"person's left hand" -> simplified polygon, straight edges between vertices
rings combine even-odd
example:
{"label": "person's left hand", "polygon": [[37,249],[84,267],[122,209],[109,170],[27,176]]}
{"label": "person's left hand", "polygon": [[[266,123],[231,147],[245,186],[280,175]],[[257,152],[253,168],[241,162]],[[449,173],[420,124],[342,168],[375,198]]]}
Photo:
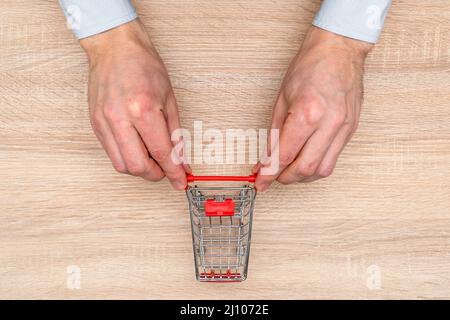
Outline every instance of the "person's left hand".
{"label": "person's left hand", "polygon": [[[273,111],[272,129],[280,129],[279,144],[279,169],[274,175],[259,174],[256,181],[256,188],[262,191],[266,190],[275,179],[284,184],[299,182],[310,182],[330,175],[335,167],[338,156],[351,138],[357,128],[362,100],[363,74],[364,59],[372,47],[371,44],[341,36],[315,27],[311,27],[298,54],[289,67]],[[258,164],[254,170],[259,172],[262,164]],[[274,143],[272,148],[277,147]]]}

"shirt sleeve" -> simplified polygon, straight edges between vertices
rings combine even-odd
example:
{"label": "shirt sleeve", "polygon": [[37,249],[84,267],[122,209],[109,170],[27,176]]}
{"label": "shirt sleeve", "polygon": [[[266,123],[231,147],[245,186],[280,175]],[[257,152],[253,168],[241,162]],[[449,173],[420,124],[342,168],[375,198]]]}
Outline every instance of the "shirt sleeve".
{"label": "shirt sleeve", "polygon": [[79,40],[108,30],[116,27],[120,25],[131,21],[137,18],[136,12],[130,0],[59,0],[60,4],[64,11],[67,21],[68,26]]}
{"label": "shirt sleeve", "polygon": [[314,20],[313,25],[340,35],[355,39],[373,43],[377,42],[381,32],[384,22],[392,1],[390,0],[324,0],[319,11]]}

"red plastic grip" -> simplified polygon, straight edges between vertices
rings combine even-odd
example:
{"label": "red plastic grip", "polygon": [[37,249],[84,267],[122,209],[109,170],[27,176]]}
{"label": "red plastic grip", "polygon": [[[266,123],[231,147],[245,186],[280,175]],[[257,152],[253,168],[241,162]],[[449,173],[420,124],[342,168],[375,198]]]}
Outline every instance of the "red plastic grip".
{"label": "red plastic grip", "polygon": [[247,176],[195,176],[191,174],[187,174],[187,180],[189,184],[189,182],[202,181],[231,181],[240,182],[238,181],[253,183],[256,181],[256,174],[251,175]]}
{"label": "red plastic grip", "polygon": [[205,212],[206,216],[210,217],[221,216],[233,216],[234,214],[234,202],[231,198],[227,198],[222,202],[216,201],[213,199],[207,199],[205,203]]}

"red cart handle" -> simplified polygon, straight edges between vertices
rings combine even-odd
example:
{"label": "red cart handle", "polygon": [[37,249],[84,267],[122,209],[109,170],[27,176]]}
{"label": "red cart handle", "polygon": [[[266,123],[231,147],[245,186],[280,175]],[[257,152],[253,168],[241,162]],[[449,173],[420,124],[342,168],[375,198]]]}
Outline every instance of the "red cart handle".
{"label": "red cart handle", "polygon": [[251,175],[247,176],[195,176],[191,174],[187,174],[187,182],[202,181],[242,181],[246,182],[253,183],[256,181],[256,174]]}

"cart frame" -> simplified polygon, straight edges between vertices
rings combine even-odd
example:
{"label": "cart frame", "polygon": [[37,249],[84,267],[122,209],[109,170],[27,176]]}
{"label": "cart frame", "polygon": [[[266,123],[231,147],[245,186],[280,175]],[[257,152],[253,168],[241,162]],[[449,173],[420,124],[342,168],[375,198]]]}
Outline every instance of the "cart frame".
{"label": "cart frame", "polygon": [[197,181],[210,182],[247,182],[253,184],[257,176],[198,176],[188,175],[188,184],[186,191],[190,212],[195,271],[197,280],[204,282],[240,282],[247,278],[251,239],[254,202],[256,195],[256,188],[250,185],[236,186],[198,186],[189,184]]}

